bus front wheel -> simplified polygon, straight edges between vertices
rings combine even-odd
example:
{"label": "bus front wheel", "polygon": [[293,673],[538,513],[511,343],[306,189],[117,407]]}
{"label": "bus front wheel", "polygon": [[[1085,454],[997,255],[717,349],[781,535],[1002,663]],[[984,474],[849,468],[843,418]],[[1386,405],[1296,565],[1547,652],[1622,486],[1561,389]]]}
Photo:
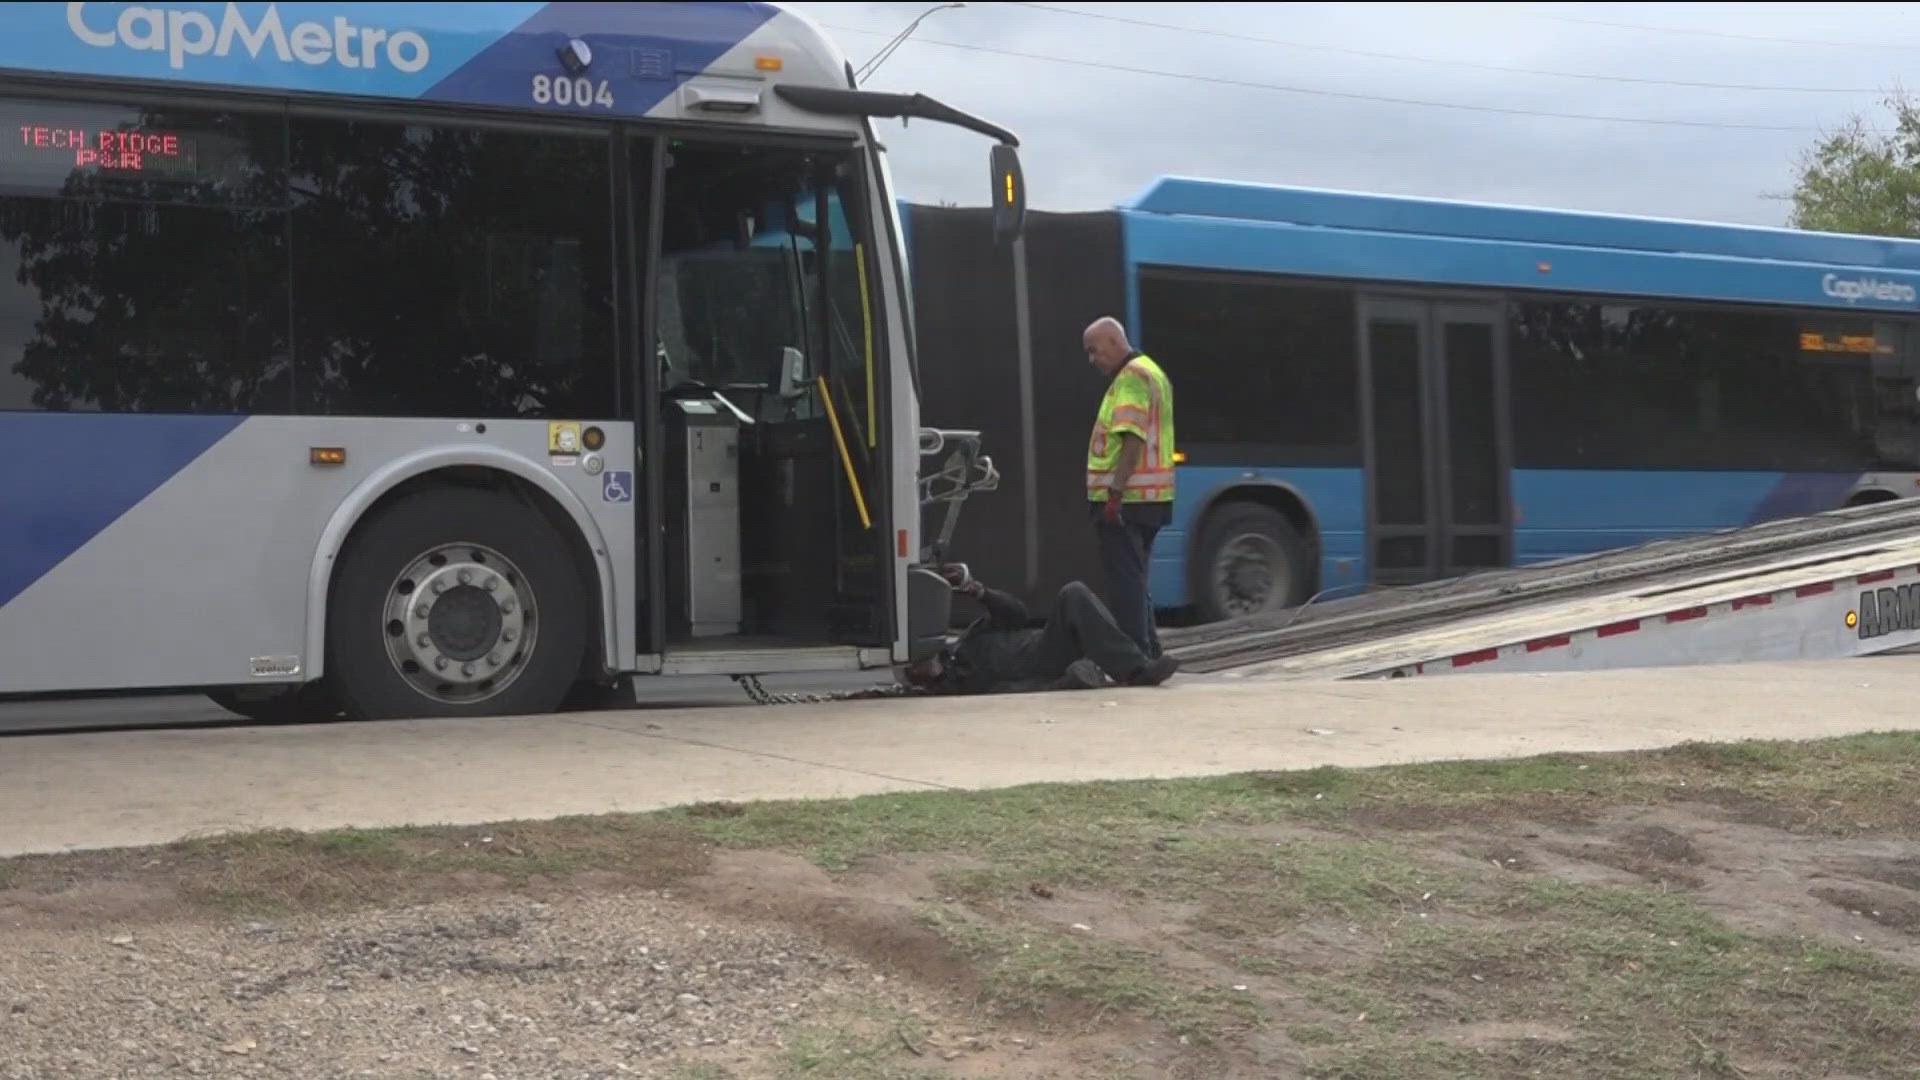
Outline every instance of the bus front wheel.
{"label": "bus front wheel", "polygon": [[556,709],[579,676],[587,642],[588,596],[565,539],[537,509],[495,491],[444,488],[410,495],[379,511],[354,534],[342,556],[328,610],[329,679],[349,715],[365,719],[546,713]]}
{"label": "bus front wheel", "polygon": [[1307,580],[1305,546],[1297,531],[1278,510],[1255,502],[1232,502],[1213,510],[1201,531],[1194,568],[1194,603],[1203,622],[1214,622],[1260,615],[1299,603]]}

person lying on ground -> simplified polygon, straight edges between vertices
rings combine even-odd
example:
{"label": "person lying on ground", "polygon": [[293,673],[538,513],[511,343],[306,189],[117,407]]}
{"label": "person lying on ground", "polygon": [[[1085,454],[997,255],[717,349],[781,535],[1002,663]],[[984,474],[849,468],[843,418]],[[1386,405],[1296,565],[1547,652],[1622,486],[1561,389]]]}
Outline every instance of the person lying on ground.
{"label": "person lying on ground", "polygon": [[1111,682],[1124,686],[1158,686],[1178,671],[1178,662],[1168,656],[1149,659],[1118,624],[1102,601],[1083,582],[1071,581],[1058,592],[1051,615],[1042,628],[1031,628],[1027,607],[1016,597],[967,578],[963,569],[953,568],[945,573],[956,592],[980,601],[986,613],[967,627],[954,643],[935,656],[908,666],[904,676],[913,687],[940,693],[1004,693],[1059,689],[1094,689]]}

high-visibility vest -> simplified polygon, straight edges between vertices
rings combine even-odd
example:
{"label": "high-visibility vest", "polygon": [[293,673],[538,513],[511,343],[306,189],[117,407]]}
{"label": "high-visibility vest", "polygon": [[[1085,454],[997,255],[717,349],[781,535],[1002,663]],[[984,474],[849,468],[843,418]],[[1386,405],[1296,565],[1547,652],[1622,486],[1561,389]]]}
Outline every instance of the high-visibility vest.
{"label": "high-visibility vest", "polygon": [[1112,380],[1102,400],[1088,449],[1087,482],[1089,500],[1104,502],[1122,455],[1122,433],[1137,436],[1146,445],[1122,495],[1123,502],[1171,502],[1174,497],[1174,469],[1175,441],[1172,389],[1165,372],[1145,354],[1135,354]]}

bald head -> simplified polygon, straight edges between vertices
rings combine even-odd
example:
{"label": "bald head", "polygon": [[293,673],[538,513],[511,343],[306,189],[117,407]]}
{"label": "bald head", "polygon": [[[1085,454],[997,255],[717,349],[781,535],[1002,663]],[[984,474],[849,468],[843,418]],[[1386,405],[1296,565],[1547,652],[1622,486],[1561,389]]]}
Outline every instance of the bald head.
{"label": "bald head", "polygon": [[1111,316],[1098,319],[1089,325],[1083,333],[1083,343],[1089,362],[1104,374],[1112,376],[1122,368],[1133,350],[1123,326]]}

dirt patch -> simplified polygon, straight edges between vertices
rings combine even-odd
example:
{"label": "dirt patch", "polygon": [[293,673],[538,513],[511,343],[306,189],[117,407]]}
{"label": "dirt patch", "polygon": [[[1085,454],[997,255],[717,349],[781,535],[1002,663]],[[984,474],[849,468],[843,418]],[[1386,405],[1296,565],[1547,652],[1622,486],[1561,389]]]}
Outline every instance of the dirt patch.
{"label": "dirt patch", "polygon": [[[1154,946],[1195,933],[1195,920],[1205,909],[1199,904],[1128,898],[1107,892],[1065,888],[1049,899],[1017,903],[1018,916],[1036,923],[1124,944]],[[1212,925],[1210,931],[1231,938],[1238,929]]]}
{"label": "dirt patch", "polygon": [[1769,797],[1727,787],[1673,788],[1666,793],[1674,805],[1702,804],[1722,820],[1786,832],[1805,832],[1818,826],[1820,819],[1818,813],[1805,806],[1798,806]]}
{"label": "dirt patch", "polygon": [[1624,844],[1608,840],[1601,840],[1572,845],[1559,845],[1549,849],[1570,859],[1588,862],[1615,869],[1652,883],[1688,889],[1700,889],[1707,883],[1705,877],[1675,868],[1669,861],[1642,853],[1638,845]]}
{"label": "dirt patch", "polygon": [[1527,848],[1503,841],[1472,841],[1461,845],[1460,852],[1475,863],[1483,862],[1499,870],[1518,872],[1529,872],[1539,869],[1539,863],[1535,854]]}
{"label": "dirt patch", "polygon": [[1501,1046],[1518,1042],[1546,1043],[1560,1045],[1572,1043],[1578,1039],[1578,1033],[1564,1026],[1524,1021],[1490,1021],[1463,1024],[1434,1031],[1435,1036],[1451,1044],[1475,1049]]}
{"label": "dirt patch", "polygon": [[[799,934],[727,922],[651,895],[612,894],[549,904],[493,896],[345,917],[231,925],[151,925],[110,936],[81,931],[15,933],[0,954],[0,994],[8,999],[0,1024],[11,1075],[249,1075],[274,1077],[455,1075],[610,1076],[687,1056],[745,1065],[777,1052],[791,1025],[828,1021],[845,1008],[864,1008],[886,976]],[[902,1010],[925,1006],[924,999],[902,993]]]}
{"label": "dirt patch", "polygon": [[1687,835],[1660,824],[1641,824],[1607,838],[1550,847],[1560,855],[1628,873],[1653,883],[1693,890],[1706,887],[1707,879],[1696,872],[1682,871],[1681,867],[1697,867],[1706,861]]}
{"label": "dirt patch", "polygon": [[870,962],[885,965],[922,980],[969,991],[969,969],[943,937],[920,919],[925,906],[941,897],[932,879],[936,873],[962,865],[952,860],[873,860],[849,878],[837,879],[801,857],[774,851],[719,852],[707,872],[686,879],[682,886],[685,895],[717,911],[740,917],[801,927]]}
{"label": "dirt patch", "polygon": [[1861,860],[1852,865],[1853,872],[1865,878],[1915,892],[1920,894],[1920,856],[1915,857]]}
{"label": "dirt patch", "polygon": [[[948,943],[890,904],[874,904],[770,852],[723,859],[713,873],[673,891],[568,896],[546,901],[485,895],[372,913],[237,923],[167,922],[145,912],[137,925],[15,931],[0,948],[0,1036],[10,1048],[0,1075],[228,1075],[233,1069],[264,1077],[491,1075],[528,1078],[647,1076],[756,1080],[813,1075],[878,1080],[930,1075],[1041,1080],[1092,1067],[1115,1076],[1206,1077],[1211,1056],[1146,1023],[1027,1027],[980,1011]],[[765,898],[794,891],[808,895],[769,905]]]}
{"label": "dirt patch", "polygon": [[1870,890],[1854,887],[1828,887],[1810,889],[1811,895],[1827,902],[1855,917],[1869,919],[1878,925],[1913,934],[1920,934],[1920,897],[1907,890],[1882,888]]}
{"label": "dirt patch", "polygon": [[1697,865],[1705,861],[1689,838],[1670,829],[1657,825],[1647,825],[1632,830],[1619,838],[1618,842],[1620,846],[1642,858],[1677,864]]}
{"label": "dirt patch", "polygon": [[1355,804],[1347,814],[1348,820],[1362,828],[1409,832],[1424,832],[1472,826],[1488,821],[1521,821],[1576,830],[1592,828],[1604,805],[1583,794],[1461,798],[1438,802],[1418,800],[1382,800]]}
{"label": "dirt patch", "polygon": [[[1425,837],[1431,851],[1461,869],[1524,870],[1547,879],[1591,886],[1651,888],[1684,892],[1704,910],[1745,931],[1810,939],[1845,947],[1868,947],[1894,962],[1920,967],[1920,944],[1907,932],[1909,907],[1920,903],[1920,858],[1900,856],[1899,852],[1920,850],[1920,843],[1894,838],[1825,838],[1729,820],[1716,805],[1691,800],[1663,807],[1633,807],[1597,814],[1591,830],[1570,830],[1538,822],[1484,822],[1478,831],[1446,830]],[[1880,911],[1880,918],[1852,916],[1853,910]],[[1847,899],[1873,898],[1868,907]]]}
{"label": "dirt patch", "polygon": [[0,890],[0,925],[16,931],[47,930],[71,930],[107,925],[133,924],[177,920],[191,913],[171,884],[121,878],[90,882],[80,881],[69,884],[45,884]]}
{"label": "dirt patch", "polygon": [[483,892],[516,891],[539,897],[665,887],[707,868],[711,847],[699,838],[662,822],[617,817],[477,827],[358,831],[312,834],[277,832],[178,843],[156,848],[8,859],[9,872],[0,891],[0,926],[36,929],[326,911],[375,904],[418,904]]}
{"label": "dirt patch", "polygon": [[667,1080],[925,1080],[936,1077],[1266,1078],[1587,1075],[1703,1076],[1902,1075],[1920,1065],[1920,839],[1900,825],[1909,747],[1870,744],[1864,773],[1848,773],[1846,751],[1738,748],[1356,773],[1347,771],[871,798],[836,804],[705,804],[674,813],[485,827],[240,837],[150,850],[0,862],[0,1075],[510,1076],[531,1079],[652,1075]]}

